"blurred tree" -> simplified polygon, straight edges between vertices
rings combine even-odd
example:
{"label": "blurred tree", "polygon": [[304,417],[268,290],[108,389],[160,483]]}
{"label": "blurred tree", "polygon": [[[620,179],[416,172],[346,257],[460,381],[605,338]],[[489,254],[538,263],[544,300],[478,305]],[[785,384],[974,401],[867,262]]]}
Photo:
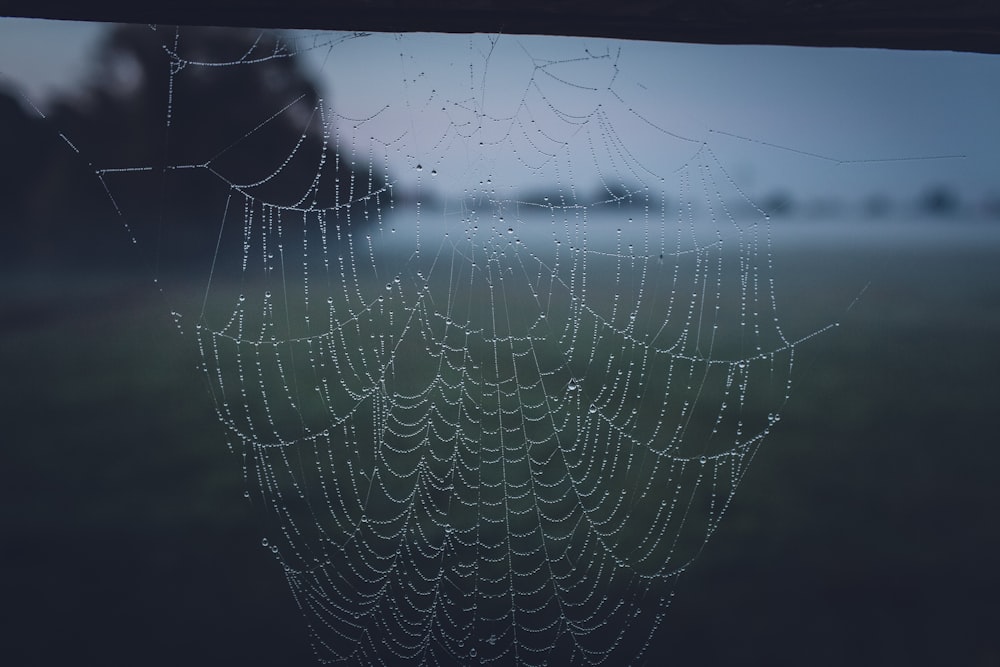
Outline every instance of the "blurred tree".
{"label": "blurred tree", "polygon": [[931,215],[940,217],[951,216],[955,215],[960,207],[960,203],[958,195],[951,189],[946,186],[938,185],[929,189],[921,196],[919,204],[922,211]]}
{"label": "blurred tree", "polygon": [[[298,208],[365,206],[365,196],[384,187],[384,179],[367,166],[357,171],[351,158],[340,159],[329,114],[324,115],[318,90],[277,33],[259,30],[204,27],[182,28],[124,25],[111,29],[97,52],[90,77],[77,94],[55,101],[49,114],[51,137],[62,133],[70,142],[30,140],[28,146],[15,130],[7,140],[20,142],[6,153],[29,156],[34,160],[19,183],[16,213],[40,235],[67,228],[88,251],[101,252],[88,244],[94,218],[121,215],[136,237],[155,239],[157,253],[194,248],[215,235],[230,195],[247,196],[261,204]],[[27,129],[31,123],[21,116],[13,124]],[[13,113],[6,102],[0,108],[5,120]]]}
{"label": "blurred tree", "polygon": [[985,197],[981,207],[984,215],[989,218],[994,219],[1000,219],[1000,194],[991,193]]}
{"label": "blurred tree", "polygon": [[785,191],[778,190],[763,197],[761,204],[761,208],[773,217],[785,217],[791,215],[795,210],[795,203],[791,194]]}
{"label": "blurred tree", "polygon": [[34,182],[44,165],[44,157],[52,148],[46,144],[49,137],[39,116],[32,117],[16,96],[0,89],[0,188],[0,200],[3,204],[3,241],[0,245],[0,257],[5,265],[9,265],[30,252],[37,252],[30,234],[30,226],[19,223],[26,217],[28,201],[24,194],[34,186]]}

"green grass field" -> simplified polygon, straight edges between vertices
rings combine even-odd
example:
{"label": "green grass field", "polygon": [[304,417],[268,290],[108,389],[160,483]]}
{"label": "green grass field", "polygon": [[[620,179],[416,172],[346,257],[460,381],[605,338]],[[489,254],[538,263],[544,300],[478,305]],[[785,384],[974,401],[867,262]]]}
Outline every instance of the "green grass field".
{"label": "green grass field", "polygon": [[[997,412],[1000,396],[1000,245],[995,234],[970,238],[958,228],[932,243],[891,235],[791,242],[775,247],[779,312],[786,327],[804,333],[837,319],[842,325],[800,347],[792,399],[752,465],[716,535],[684,578],[648,664],[777,665],[991,665],[1000,662],[997,559],[1000,555]],[[104,664],[311,665],[306,633],[277,563],[260,544],[266,519],[258,502],[244,498],[241,456],[227,450],[225,430],[214,414],[192,336],[179,336],[165,300],[139,268],[70,270],[54,266],[3,275],[0,348],[4,437],[0,513],[10,664],[47,665],[65,657]],[[194,295],[204,287],[197,279],[188,286]]]}

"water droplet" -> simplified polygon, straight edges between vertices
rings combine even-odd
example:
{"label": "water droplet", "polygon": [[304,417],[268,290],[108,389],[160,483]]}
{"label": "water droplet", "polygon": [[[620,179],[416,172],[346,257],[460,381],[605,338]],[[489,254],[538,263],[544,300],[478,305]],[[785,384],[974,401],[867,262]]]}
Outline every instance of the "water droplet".
{"label": "water droplet", "polygon": [[595,414],[597,411],[597,407],[595,404],[591,404],[588,411],[591,414]]}
{"label": "water droplet", "polygon": [[269,546],[269,543],[267,538],[263,538],[261,541],[262,546],[267,547]]}
{"label": "water droplet", "polygon": [[389,291],[392,289],[392,285],[391,283],[387,283],[386,286],[386,290]]}
{"label": "water droplet", "polygon": [[705,455],[702,455],[699,460],[702,465],[704,465],[706,464],[708,459],[707,458]]}
{"label": "water droplet", "polygon": [[239,303],[243,303],[245,300],[245,295],[241,294],[240,294],[238,298]]}
{"label": "water droplet", "polygon": [[423,168],[421,164],[418,164],[416,167],[416,171],[420,172],[421,170],[422,172]]}
{"label": "water droplet", "polygon": [[476,657],[477,655],[477,651],[474,647],[470,649],[469,653],[470,657]]}
{"label": "water droplet", "polygon": [[433,169],[432,168],[431,173],[432,176],[435,176],[439,173],[435,170],[437,169]]}

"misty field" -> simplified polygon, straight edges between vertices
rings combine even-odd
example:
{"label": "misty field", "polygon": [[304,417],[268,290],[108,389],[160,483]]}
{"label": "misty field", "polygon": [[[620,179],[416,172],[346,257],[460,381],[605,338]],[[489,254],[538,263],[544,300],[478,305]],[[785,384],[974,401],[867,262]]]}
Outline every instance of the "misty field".
{"label": "misty field", "polygon": [[[718,531],[681,582],[648,664],[994,664],[1000,657],[1000,644],[991,631],[997,621],[1000,492],[995,482],[1000,324],[1000,233],[983,226],[939,223],[937,227],[886,223],[882,228],[775,229],[775,276],[779,315],[785,327],[805,334],[835,320],[841,325],[800,346],[791,401],[756,457]],[[264,510],[243,481],[241,455],[229,451],[201,372],[194,336],[177,332],[170,295],[161,295],[138,265],[67,271],[57,265],[2,275],[3,447],[2,519],[8,635],[16,664],[50,664],[65,657],[108,664],[312,664],[306,633],[279,565],[261,543]],[[192,295],[205,290],[200,276],[187,286]]]}

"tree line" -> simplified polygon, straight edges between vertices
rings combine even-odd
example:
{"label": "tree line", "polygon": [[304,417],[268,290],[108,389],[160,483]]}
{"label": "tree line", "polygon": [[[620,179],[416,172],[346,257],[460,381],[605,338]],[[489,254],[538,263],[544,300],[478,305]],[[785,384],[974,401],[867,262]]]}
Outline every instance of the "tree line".
{"label": "tree line", "polygon": [[73,252],[59,260],[107,258],[119,249],[105,249],[106,235],[95,233],[95,225],[118,222],[133,235],[149,235],[181,247],[209,245],[232,196],[299,209],[326,208],[338,213],[385,196],[385,174],[367,164],[367,155],[354,157],[352,145],[339,146],[332,121],[321,107],[329,106],[295,52],[288,49],[277,33],[248,29],[201,27],[183,28],[124,25],[111,28],[93,55],[89,76],[75,91],[50,101],[41,115],[12,92],[0,89],[0,154],[5,156],[0,188],[8,237],[2,257],[8,264],[25,257]]}

